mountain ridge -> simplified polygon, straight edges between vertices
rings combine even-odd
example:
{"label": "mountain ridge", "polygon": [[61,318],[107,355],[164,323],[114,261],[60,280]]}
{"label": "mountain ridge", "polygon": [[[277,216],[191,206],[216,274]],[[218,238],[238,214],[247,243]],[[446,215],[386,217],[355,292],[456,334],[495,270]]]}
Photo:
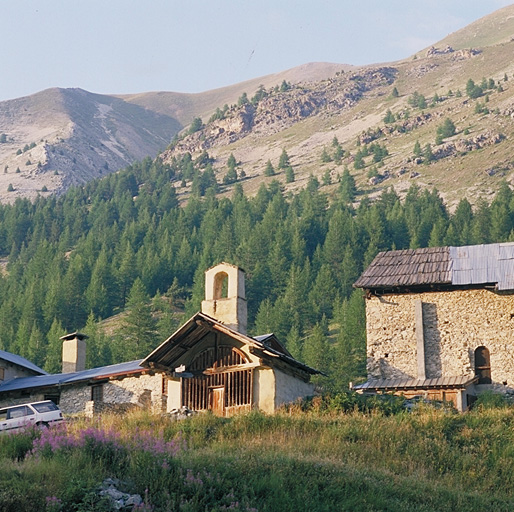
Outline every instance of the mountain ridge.
{"label": "mountain ridge", "polygon": [[[430,47],[400,61],[359,67],[330,63],[311,63],[225,87],[200,93],[153,92],[118,95],[97,94],[79,89],[52,88],[26,97],[0,102],[0,135],[6,139],[0,144],[0,202],[11,202],[17,198],[61,193],[71,186],[104,176],[142,158],[159,156],[165,161],[187,150],[196,158],[205,150],[209,151],[218,181],[224,179],[227,158],[233,153],[245,171],[244,189],[250,193],[256,192],[260,183],[270,181],[262,175],[268,159],[275,164],[282,149],[290,152],[296,180],[286,186],[291,191],[304,186],[311,174],[334,183],[347,165],[364,192],[374,195],[387,186],[394,186],[399,192],[406,190],[414,178],[422,186],[437,186],[451,203],[469,192],[476,200],[497,190],[497,176],[509,179],[514,156],[503,142],[514,136],[509,116],[514,109],[514,70],[509,57],[513,51],[514,5],[499,10],[457,31]],[[428,166],[417,165],[411,151],[416,142],[435,145],[436,125],[449,116],[457,126],[456,139],[443,141],[454,146],[439,147],[438,158]],[[375,141],[386,146],[389,154],[374,172],[367,157],[363,171],[354,168],[358,140],[365,145]],[[240,132],[241,113],[236,104],[244,92],[251,98],[260,89],[265,90],[265,96],[245,109],[254,109],[251,126]],[[321,161],[320,156],[335,136],[342,145],[346,153],[341,165]],[[479,83],[482,78],[493,80],[495,87],[487,91],[478,100],[462,95],[470,78]],[[394,82],[372,85],[372,74],[386,68],[395,70]],[[369,90],[355,98],[348,98],[350,105],[335,99],[348,93],[351,84]],[[430,102],[424,109],[413,108],[408,104],[413,93],[424,95]],[[193,118],[201,118],[205,127],[189,136],[185,129]],[[492,102],[475,116],[469,109],[484,101]],[[383,121],[388,109],[397,118],[394,126]],[[445,175],[456,171],[458,190]],[[222,108],[225,118],[208,120]],[[474,148],[473,160],[464,156],[470,152],[461,148]],[[366,132],[380,135],[366,143]],[[178,133],[180,141],[165,149]],[[216,128],[220,133],[216,141],[212,134]],[[391,97],[393,87],[399,92],[397,97]],[[280,91],[281,82],[291,90]],[[484,139],[497,141],[490,145]],[[187,194],[189,183],[182,193]]]}

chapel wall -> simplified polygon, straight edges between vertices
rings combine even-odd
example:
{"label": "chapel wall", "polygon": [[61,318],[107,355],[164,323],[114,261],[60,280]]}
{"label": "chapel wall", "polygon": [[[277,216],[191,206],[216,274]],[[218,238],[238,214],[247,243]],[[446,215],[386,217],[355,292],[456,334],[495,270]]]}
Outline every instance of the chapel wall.
{"label": "chapel wall", "polygon": [[468,375],[474,375],[474,350],[481,345],[487,347],[490,353],[492,381],[495,387],[509,389],[514,386],[514,295],[501,295],[485,289],[399,294],[391,294],[370,297],[366,302],[367,346],[367,366],[369,378],[417,378],[417,352],[415,306],[416,299],[422,301],[425,348],[425,365],[427,378]]}

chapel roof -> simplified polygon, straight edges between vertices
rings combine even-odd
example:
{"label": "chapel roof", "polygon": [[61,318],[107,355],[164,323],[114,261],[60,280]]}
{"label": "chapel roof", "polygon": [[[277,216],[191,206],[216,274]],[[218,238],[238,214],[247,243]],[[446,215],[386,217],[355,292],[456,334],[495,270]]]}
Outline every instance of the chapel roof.
{"label": "chapel roof", "polygon": [[182,355],[195,347],[209,331],[218,331],[250,347],[254,351],[269,360],[278,360],[287,365],[301,370],[312,375],[322,373],[293,358],[286,348],[281,345],[273,334],[268,334],[261,336],[251,337],[234,330],[204,313],[198,312],[192,317],[142,361],[141,366],[165,369],[173,368]]}

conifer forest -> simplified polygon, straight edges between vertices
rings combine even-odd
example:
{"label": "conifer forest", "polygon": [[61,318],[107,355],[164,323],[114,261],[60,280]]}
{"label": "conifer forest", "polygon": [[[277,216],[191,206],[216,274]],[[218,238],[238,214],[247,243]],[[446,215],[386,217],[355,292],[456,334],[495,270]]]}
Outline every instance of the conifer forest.
{"label": "conifer forest", "polygon": [[[144,357],[199,308],[204,292],[204,270],[223,260],[245,269],[250,336],[274,332],[295,357],[327,374],[316,378],[328,390],[340,390],[365,377],[365,325],[363,292],[351,285],[379,251],[430,246],[476,244],[512,240],[514,221],[514,194],[505,182],[492,202],[472,205],[463,198],[452,213],[437,192],[412,186],[402,199],[391,189],[384,189],[378,198],[371,200],[358,190],[347,168],[339,178],[338,186],[328,194],[314,176],[298,194],[285,194],[278,179],[262,186],[254,197],[247,197],[238,181],[228,193],[215,176],[208,158],[193,160],[188,154],[167,164],[148,158],[104,178],[69,190],[65,195],[33,200],[17,199],[13,205],[0,205],[0,348],[24,356],[50,372],[60,372],[61,344],[59,337],[66,333],[80,330],[88,334],[88,368]],[[184,183],[191,184],[189,196],[182,192]]]}

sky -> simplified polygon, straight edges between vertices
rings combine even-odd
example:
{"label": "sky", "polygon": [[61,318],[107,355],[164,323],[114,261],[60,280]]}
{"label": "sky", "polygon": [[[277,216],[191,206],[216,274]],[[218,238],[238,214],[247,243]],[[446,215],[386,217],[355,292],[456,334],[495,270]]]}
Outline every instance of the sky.
{"label": "sky", "polygon": [[326,62],[361,65],[399,60],[435,43],[447,35],[504,6],[511,4],[512,0],[40,0],[0,0],[1,43],[0,48],[0,101],[28,95],[52,87],[78,87],[95,93],[116,94],[155,91],[200,92],[285,70],[310,62]]}

